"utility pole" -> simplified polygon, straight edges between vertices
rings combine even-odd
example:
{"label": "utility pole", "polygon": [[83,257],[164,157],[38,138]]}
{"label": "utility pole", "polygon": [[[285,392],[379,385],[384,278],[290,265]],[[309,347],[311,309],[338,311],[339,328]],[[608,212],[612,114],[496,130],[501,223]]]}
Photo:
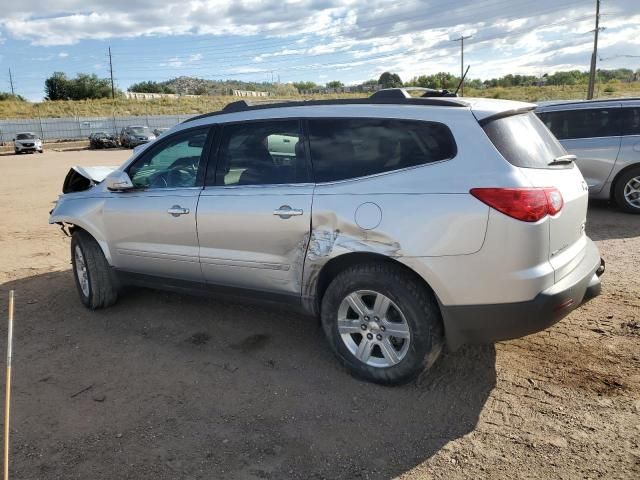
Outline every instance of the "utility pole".
{"label": "utility pole", "polygon": [[111,83],[112,99],[116,98],[115,97],[114,81],[113,76],[112,57],[111,52],[110,45],[108,49],[109,55],[109,59],[110,73]]}
{"label": "utility pole", "polygon": [[11,90],[12,96],[16,97],[15,96],[14,86],[13,82],[11,69],[9,67],[9,77]]}
{"label": "utility pole", "polygon": [[472,38],[472,35],[466,36],[461,35],[460,37],[452,40],[450,41],[459,41],[461,46],[461,86],[460,90],[461,96],[464,96],[464,84],[463,80],[464,76],[464,40],[467,39]]}
{"label": "utility pole", "polygon": [[587,99],[588,100],[592,99],[594,94],[594,90],[596,74],[597,49],[598,43],[598,34],[600,30],[599,24],[599,20],[600,0],[596,0],[596,14],[595,19],[594,42],[594,46],[591,58],[590,70],[588,86]]}

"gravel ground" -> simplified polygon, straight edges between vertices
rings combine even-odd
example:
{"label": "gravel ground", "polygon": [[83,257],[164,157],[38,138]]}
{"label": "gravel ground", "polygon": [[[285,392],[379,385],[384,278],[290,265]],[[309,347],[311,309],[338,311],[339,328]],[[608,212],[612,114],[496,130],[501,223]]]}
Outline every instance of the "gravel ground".
{"label": "gravel ground", "polygon": [[280,308],[234,304],[222,298],[201,298],[141,289],[129,292],[112,308],[94,313],[83,308],[77,296],[69,266],[69,240],[54,226],[47,225],[47,216],[69,165],[117,165],[130,153],[119,151],[47,152],[43,155],[0,156],[0,197],[4,210],[0,232],[0,319],[6,318],[7,290],[16,289],[11,472],[16,479],[119,479],[412,478],[640,478],[640,217],[619,213],[604,204],[590,205],[588,230],[607,262],[603,294],[547,331],[518,340],[446,353],[428,374],[403,387],[386,388],[354,380],[335,361],[315,320]]}

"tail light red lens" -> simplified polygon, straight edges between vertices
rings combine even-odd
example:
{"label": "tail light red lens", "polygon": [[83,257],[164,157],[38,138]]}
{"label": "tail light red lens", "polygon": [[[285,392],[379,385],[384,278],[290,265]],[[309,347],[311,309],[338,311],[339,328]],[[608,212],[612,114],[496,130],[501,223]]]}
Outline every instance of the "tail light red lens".
{"label": "tail light red lens", "polygon": [[555,215],[563,208],[563,199],[561,193],[555,188],[551,187],[549,188],[476,188],[469,190],[472,195],[491,207],[511,217],[522,221],[531,222],[535,222],[543,218],[548,215]]}

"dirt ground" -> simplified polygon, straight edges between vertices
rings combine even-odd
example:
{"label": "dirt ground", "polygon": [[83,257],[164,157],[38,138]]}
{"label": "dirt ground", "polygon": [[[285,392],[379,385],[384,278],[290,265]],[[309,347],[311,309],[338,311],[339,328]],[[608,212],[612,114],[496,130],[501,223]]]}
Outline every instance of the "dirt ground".
{"label": "dirt ground", "polygon": [[128,293],[112,308],[98,312],[86,311],[77,297],[69,265],[69,240],[54,226],[47,225],[48,213],[70,165],[117,165],[130,154],[120,151],[47,152],[43,155],[0,156],[0,203],[3,207],[0,236],[0,355],[5,356],[7,290],[16,289],[11,472],[15,479],[242,479],[405,478],[409,479],[506,478],[640,478],[640,217],[619,213],[604,204],[590,205],[588,230],[607,262],[603,294],[547,331],[518,340],[444,354],[429,373],[404,387],[386,388],[352,379],[334,359],[317,324],[310,318],[281,309],[139,289]]}

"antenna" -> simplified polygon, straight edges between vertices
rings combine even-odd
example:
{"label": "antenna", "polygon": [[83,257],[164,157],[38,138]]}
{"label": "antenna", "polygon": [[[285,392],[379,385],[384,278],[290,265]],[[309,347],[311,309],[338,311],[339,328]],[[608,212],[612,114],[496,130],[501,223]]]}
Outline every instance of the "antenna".
{"label": "antenna", "polygon": [[454,93],[454,96],[457,96],[458,91],[461,87],[462,86],[470,67],[470,65],[468,65],[466,69],[466,70],[462,76],[460,81]]}

